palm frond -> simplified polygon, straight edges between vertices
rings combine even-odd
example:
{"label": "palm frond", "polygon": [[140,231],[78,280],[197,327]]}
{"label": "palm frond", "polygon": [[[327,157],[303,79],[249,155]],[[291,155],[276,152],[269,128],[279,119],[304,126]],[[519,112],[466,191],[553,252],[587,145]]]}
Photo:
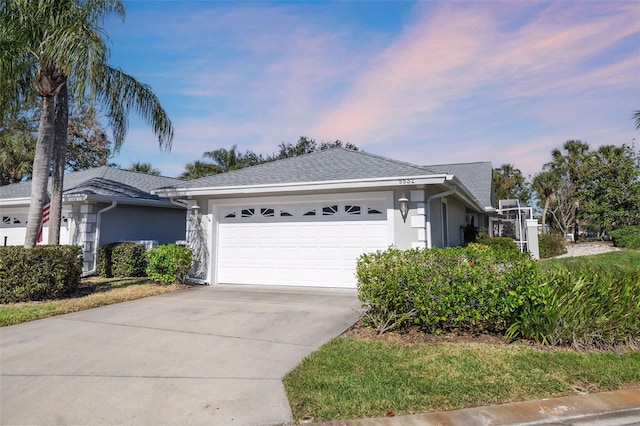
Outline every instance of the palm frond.
{"label": "palm frond", "polygon": [[153,131],[158,137],[159,146],[169,152],[174,134],[172,123],[166,112],[162,107],[159,100],[148,85],[142,83],[119,69],[104,64],[91,83],[100,101],[106,105],[109,117],[114,130],[115,147],[117,151],[122,144],[127,125],[126,118],[129,111],[133,110],[151,126]]}

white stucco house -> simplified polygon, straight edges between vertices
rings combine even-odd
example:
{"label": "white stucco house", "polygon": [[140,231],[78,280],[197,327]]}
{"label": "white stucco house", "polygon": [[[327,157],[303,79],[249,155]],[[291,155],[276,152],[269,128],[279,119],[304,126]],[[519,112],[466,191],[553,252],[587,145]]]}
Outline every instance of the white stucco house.
{"label": "white stucco house", "polygon": [[487,216],[495,211],[492,182],[492,165],[488,162],[427,166],[419,166],[358,151],[336,148],[268,163],[196,180],[171,184],[152,192],[162,197],[187,201],[187,239],[199,259],[193,276],[209,284],[251,284],[334,287],[356,287],[355,270],[356,260],[362,253],[383,249],[393,245],[399,248],[456,246],[463,243],[462,228],[473,219],[475,226],[487,226]]}
{"label": "white stucco house", "polygon": [[[61,244],[83,245],[84,274],[88,275],[96,270],[96,248],[109,243],[124,241],[152,241],[160,244],[176,242],[185,238],[186,220],[186,206],[173,203],[168,199],[159,197],[151,193],[153,189],[164,186],[180,184],[181,180],[155,176],[105,166],[66,174],[64,184],[61,235]],[[27,181],[0,187],[0,245],[24,245],[27,218],[30,200],[31,182]],[[43,240],[41,244],[46,244],[48,239],[48,225],[43,227]]]}

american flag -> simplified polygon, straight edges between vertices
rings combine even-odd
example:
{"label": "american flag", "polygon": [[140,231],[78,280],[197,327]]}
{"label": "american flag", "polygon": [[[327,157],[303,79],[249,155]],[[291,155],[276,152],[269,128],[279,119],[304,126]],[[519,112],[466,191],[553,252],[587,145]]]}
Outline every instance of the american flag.
{"label": "american flag", "polygon": [[42,242],[43,236],[43,225],[49,221],[50,211],[50,200],[48,196],[47,196],[46,200],[46,204],[43,206],[42,217],[37,238],[38,243]]}

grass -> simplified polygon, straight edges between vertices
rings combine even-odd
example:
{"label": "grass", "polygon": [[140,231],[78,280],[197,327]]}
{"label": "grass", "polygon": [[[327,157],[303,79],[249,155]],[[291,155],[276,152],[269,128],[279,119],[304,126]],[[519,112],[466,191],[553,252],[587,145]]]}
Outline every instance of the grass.
{"label": "grass", "polygon": [[364,417],[378,417],[455,409],[493,404],[574,394],[579,390],[602,391],[640,386],[640,353],[634,352],[623,354],[604,352],[589,353],[569,351],[545,352],[521,345],[494,345],[471,343],[403,344],[338,337],[309,356],[294,370],[285,377],[284,383],[295,418],[311,416],[316,420],[342,419]]}
{"label": "grass", "polygon": [[36,302],[29,302],[0,305],[0,326],[6,326],[62,314],[69,313],[122,302],[169,292],[183,288],[178,285],[163,285],[152,282],[149,278],[90,278],[82,281],[82,285],[77,294],[65,299]]}
{"label": "grass", "polygon": [[592,266],[607,269],[623,269],[633,271],[640,271],[640,251],[626,250],[622,250],[594,255],[577,257],[553,258],[539,261],[542,268],[555,268],[561,266],[567,267],[570,269],[588,264]]}
{"label": "grass", "polygon": [[[318,421],[408,414],[456,409],[517,401],[563,396],[584,392],[594,392],[640,387],[640,352],[617,353],[600,351],[582,352],[567,349],[543,350],[522,344],[500,345],[479,343],[392,343],[378,340],[349,337],[338,337],[307,357],[300,365],[285,377],[284,383],[295,419],[311,416]],[[563,266],[573,270],[586,264],[606,270],[625,270],[631,272],[640,272],[640,251],[625,250],[590,256],[544,260],[539,263],[544,270]]]}

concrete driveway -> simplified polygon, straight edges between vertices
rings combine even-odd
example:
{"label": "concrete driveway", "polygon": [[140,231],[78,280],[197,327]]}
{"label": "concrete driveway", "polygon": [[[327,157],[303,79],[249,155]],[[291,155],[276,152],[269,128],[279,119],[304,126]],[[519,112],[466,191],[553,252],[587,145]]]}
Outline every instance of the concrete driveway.
{"label": "concrete driveway", "polygon": [[197,288],[7,327],[0,328],[0,424],[157,424],[258,425],[287,423],[293,421],[281,379],[307,355],[334,336],[342,332],[359,318],[359,305],[355,290],[340,290],[245,286],[216,286]]}

